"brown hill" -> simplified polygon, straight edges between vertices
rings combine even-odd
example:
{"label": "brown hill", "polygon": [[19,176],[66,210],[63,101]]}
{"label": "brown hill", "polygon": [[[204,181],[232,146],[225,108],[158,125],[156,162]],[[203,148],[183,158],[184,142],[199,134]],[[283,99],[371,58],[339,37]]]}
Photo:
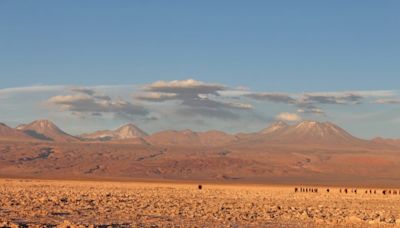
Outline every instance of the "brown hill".
{"label": "brown hill", "polygon": [[55,124],[48,120],[38,120],[28,124],[26,124],[18,126],[17,129],[34,138],[47,141],[68,142],[75,142],[79,140],[77,138],[66,133],[56,126]]}
{"label": "brown hill", "polygon": [[147,133],[142,130],[134,125],[132,124],[126,124],[115,130],[107,130],[97,131],[93,133],[85,134],[84,134],[80,136],[82,139],[89,140],[112,141],[110,140],[124,140],[140,138],[147,136]]}
{"label": "brown hill", "polygon": [[371,141],[378,144],[388,145],[396,147],[400,147],[400,139],[391,139],[379,137],[372,139]]}
{"label": "brown hill", "polygon": [[236,137],[220,131],[195,132],[189,130],[185,130],[181,131],[164,131],[153,134],[144,139],[151,144],[156,145],[171,145],[192,146],[198,145],[201,146],[218,146],[226,144],[235,141]]}
{"label": "brown hill", "polygon": [[12,128],[3,123],[0,123],[0,139],[5,140],[33,140],[35,139],[26,134],[22,132]]}
{"label": "brown hill", "polygon": [[288,128],[289,126],[288,124],[282,121],[278,121],[274,122],[264,129],[258,132],[246,133],[240,133],[236,134],[236,137],[241,140],[250,139],[264,138],[264,137],[260,135],[266,135],[279,132],[284,130]]}
{"label": "brown hill", "polygon": [[233,135],[231,135],[221,131],[217,131],[213,130],[215,131],[199,132],[197,133],[200,139],[201,144],[206,145],[218,146],[225,145],[234,141],[237,140],[237,137]]}

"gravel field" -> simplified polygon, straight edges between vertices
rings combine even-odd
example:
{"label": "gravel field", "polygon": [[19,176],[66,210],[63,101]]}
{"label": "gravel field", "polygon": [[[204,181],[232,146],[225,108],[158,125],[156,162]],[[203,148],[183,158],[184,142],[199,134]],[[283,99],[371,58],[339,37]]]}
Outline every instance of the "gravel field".
{"label": "gravel field", "polygon": [[197,184],[183,183],[108,182],[86,181],[62,181],[1,179],[0,184],[0,227],[20,227],[26,225],[33,227],[55,226],[64,227],[85,227],[90,226],[105,227],[109,226],[118,227],[306,227],[387,227],[400,226],[400,195],[382,195],[382,189],[376,189],[377,194],[366,193],[364,189],[357,189],[357,194],[351,192],[349,187],[347,195],[338,188],[330,188],[328,193],[326,188],[318,187],[318,193],[294,192],[295,187],[281,186],[203,184],[201,191]]}

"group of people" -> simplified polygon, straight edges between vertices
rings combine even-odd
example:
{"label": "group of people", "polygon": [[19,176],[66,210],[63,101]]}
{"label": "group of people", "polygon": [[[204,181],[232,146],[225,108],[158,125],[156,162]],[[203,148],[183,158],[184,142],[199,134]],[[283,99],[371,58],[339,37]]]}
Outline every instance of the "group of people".
{"label": "group of people", "polygon": [[382,194],[387,195],[385,194],[394,195],[400,194],[400,190],[384,190],[383,189]]}
{"label": "group of people", "polygon": [[[295,187],[294,189],[295,193],[301,192],[299,193],[318,193],[318,188]],[[382,194],[385,195],[400,195],[400,190],[382,190]],[[349,194],[356,194],[358,193],[357,189],[346,189],[348,188],[341,189],[341,187],[339,191],[340,193]],[[377,194],[380,192],[376,190],[368,189],[370,190],[365,190],[365,194]],[[327,187],[326,192],[329,193],[330,191],[329,187],[328,189]]]}
{"label": "group of people", "polygon": [[[385,195],[395,195],[400,194],[400,189],[399,191],[397,190],[382,190],[382,194]],[[352,193],[357,194],[357,189],[350,189],[352,190],[344,189],[340,189],[340,193],[346,193],[346,194],[351,192]],[[379,191],[370,189],[369,190],[365,190],[364,194],[379,194]]]}
{"label": "group of people", "polygon": [[347,188],[343,189],[340,189],[340,193],[345,193],[346,194],[350,193],[357,194],[357,189],[352,189],[348,190]]}
{"label": "group of people", "polygon": [[296,194],[298,192],[302,192],[306,193],[310,192],[311,193],[318,193],[318,188],[297,188],[296,186],[295,190]]}

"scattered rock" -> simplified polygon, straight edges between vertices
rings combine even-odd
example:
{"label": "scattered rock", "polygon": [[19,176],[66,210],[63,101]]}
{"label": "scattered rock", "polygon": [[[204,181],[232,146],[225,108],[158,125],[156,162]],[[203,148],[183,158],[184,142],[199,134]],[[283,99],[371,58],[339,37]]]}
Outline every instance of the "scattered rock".
{"label": "scattered rock", "polygon": [[359,223],[363,220],[359,218],[358,217],[353,215],[353,216],[348,217],[348,219],[347,220],[351,223]]}
{"label": "scattered rock", "polygon": [[133,183],[77,182],[33,181],[28,182],[12,181],[4,181],[0,180],[0,227],[24,227],[29,226],[52,227],[56,225],[60,227],[156,227],[260,227],[267,225],[285,224],[287,226],[323,227],[327,226],[340,227],[347,227],[353,225],[361,227],[372,225],[382,226],[395,224],[400,224],[400,219],[392,215],[400,215],[400,198],[394,198],[389,201],[385,195],[380,202],[376,195],[371,199],[362,194],[350,197],[341,197],[333,187],[329,194],[299,194],[293,195],[293,188],[285,187],[255,187],[249,188],[208,185],[204,191],[198,191],[198,184],[187,184]]}

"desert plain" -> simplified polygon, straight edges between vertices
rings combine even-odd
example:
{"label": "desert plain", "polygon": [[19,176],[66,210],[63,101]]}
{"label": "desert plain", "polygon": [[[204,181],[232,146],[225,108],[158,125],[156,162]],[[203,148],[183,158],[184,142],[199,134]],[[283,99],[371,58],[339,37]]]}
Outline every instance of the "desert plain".
{"label": "desert plain", "polygon": [[310,186],[319,192],[295,192],[294,186],[283,186],[240,184],[218,184],[208,183],[202,184],[202,190],[196,182],[181,183],[175,182],[124,182],[45,180],[21,179],[0,179],[0,227],[51,227],[55,226],[64,227],[363,227],[367,226],[376,227],[387,227],[400,226],[400,195],[388,194],[382,194],[383,189],[376,189],[376,194],[370,194],[368,189],[357,189],[357,193],[351,192],[351,188],[346,195],[343,189],[318,186]]}

